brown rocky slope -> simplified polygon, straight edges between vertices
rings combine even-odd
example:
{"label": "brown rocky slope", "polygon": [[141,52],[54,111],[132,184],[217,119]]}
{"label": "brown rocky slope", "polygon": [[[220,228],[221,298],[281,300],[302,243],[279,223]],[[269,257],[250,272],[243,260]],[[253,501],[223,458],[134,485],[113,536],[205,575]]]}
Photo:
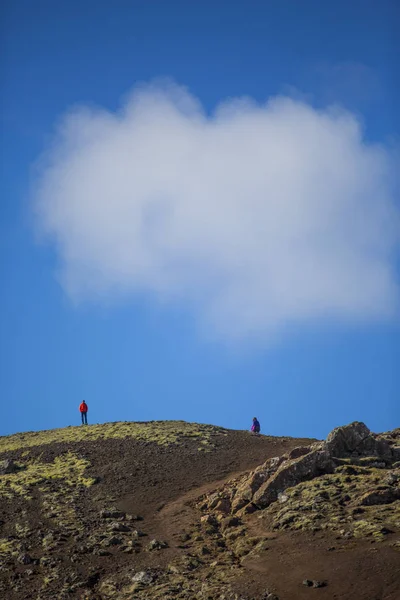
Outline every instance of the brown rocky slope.
{"label": "brown rocky slope", "polygon": [[153,599],[292,600],[314,598],[357,600],[393,600],[400,597],[400,430],[375,435],[362,422],[335,429],[325,441],[255,436],[245,432],[182,422],[155,422],[147,423],[117,423],[0,437],[0,597],[12,600],[56,598],[97,600],[120,599]]}

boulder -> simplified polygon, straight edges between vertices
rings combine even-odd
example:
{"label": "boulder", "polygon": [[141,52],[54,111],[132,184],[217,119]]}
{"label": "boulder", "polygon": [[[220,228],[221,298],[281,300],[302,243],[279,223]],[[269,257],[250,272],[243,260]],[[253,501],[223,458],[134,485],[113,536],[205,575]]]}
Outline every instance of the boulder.
{"label": "boulder", "polygon": [[163,549],[168,547],[168,545],[166,542],[157,540],[158,539],[154,539],[152,540],[151,540],[148,546],[148,550],[150,551]]}
{"label": "boulder", "polygon": [[232,504],[232,512],[237,512],[248,504],[252,499],[255,493],[277,470],[281,464],[285,461],[285,457],[275,457],[270,459],[250,473],[249,477],[238,487]]}
{"label": "boulder", "polygon": [[122,540],[119,537],[115,536],[111,536],[102,540],[102,545],[106,547],[118,545],[122,544]]}
{"label": "boulder", "polygon": [[213,499],[213,501],[209,504],[209,508],[212,510],[226,514],[229,514],[231,509],[231,503],[228,497],[218,496],[217,498]]}
{"label": "boulder", "polygon": [[364,494],[359,500],[359,504],[363,506],[368,506],[384,504],[389,504],[399,499],[400,499],[400,489],[392,487],[388,487],[385,489],[379,489],[370,491]]}
{"label": "boulder", "polygon": [[144,585],[149,585],[154,582],[157,576],[155,572],[151,570],[147,570],[145,571],[140,571],[135,574],[132,578],[132,581]]}
{"label": "boulder", "polygon": [[322,581],[306,579],[302,582],[304,586],[308,587],[319,588],[328,586],[326,581]]}
{"label": "boulder", "polygon": [[132,537],[135,539],[137,539],[141,537],[145,537],[146,535],[143,531],[139,529],[134,529],[132,533]]}
{"label": "boulder", "polygon": [[207,515],[202,516],[200,520],[203,525],[208,526],[215,526],[217,525],[217,521],[214,515],[210,514],[205,514]]}
{"label": "boulder", "polygon": [[350,455],[358,449],[361,445],[371,434],[369,429],[363,422],[354,422],[348,425],[338,427],[331,431],[326,440],[326,447],[332,456],[340,458]]}
{"label": "boulder", "polygon": [[115,521],[117,522],[112,522],[108,527],[109,530],[115,532],[126,532],[130,531],[130,528],[128,526],[121,522]]}
{"label": "boulder", "polygon": [[126,513],[122,511],[116,510],[101,510],[100,512],[100,516],[101,518],[110,519],[123,519],[126,517]]}
{"label": "boulder", "polygon": [[5,459],[7,460],[0,461],[0,475],[12,474],[20,470],[20,468],[15,462],[10,459]]}
{"label": "boulder", "polygon": [[278,499],[279,494],[284,492],[286,489],[294,486],[301,482],[305,481],[326,473],[333,473],[335,466],[330,455],[326,450],[313,450],[313,451],[297,459],[285,461],[279,468],[258,490],[254,495],[252,501],[258,508],[265,508]]}
{"label": "boulder", "polygon": [[333,457],[342,458],[353,456],[375,456],[384,460],[390,463],[394,458],[394,454],[392,448],[388,442],[371,434],[369,429],[363,422],[354,422],[348,425],[336,428],[328,435],[325,446],[328,451]]}

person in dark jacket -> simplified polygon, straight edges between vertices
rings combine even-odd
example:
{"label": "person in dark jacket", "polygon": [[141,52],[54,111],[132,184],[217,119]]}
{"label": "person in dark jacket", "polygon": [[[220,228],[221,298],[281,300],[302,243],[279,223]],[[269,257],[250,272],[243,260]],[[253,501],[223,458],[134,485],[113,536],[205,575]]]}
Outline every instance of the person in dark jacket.
{"label": "person in dark jacket", "polygon": [[260,424],[256,417],[254,417],[253,420],[252,424],[251,429],[252,432],[258,434],[260,433]]}
{"label": "person in dark jacket", "polygon": [[82,424],[88,424],[87,422],[87,418],[88,406],[84,400],[83,400],[79,408],[81,414]]}

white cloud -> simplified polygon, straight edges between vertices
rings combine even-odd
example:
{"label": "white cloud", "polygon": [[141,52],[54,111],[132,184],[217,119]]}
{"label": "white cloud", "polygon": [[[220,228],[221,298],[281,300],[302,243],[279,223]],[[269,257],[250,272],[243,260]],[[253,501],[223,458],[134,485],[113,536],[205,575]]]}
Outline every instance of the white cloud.
{"label": "white cloud", "polygon": [[394,253],[398,239],[398,214],[393,200],[391,158],[385,147],[365,143],[355,116],[338,109],[319,111],[300,101],[278,96],[261,106],[249,99],[230,99],[220,105],[211,117],[205,114],[199,102],[182,87],[163,83],[136,88],[118,113],[84,107],[70,111],[63,120],[54,143],[42,161],[40,179],[35,189],[35,205],[41,229],[54,238],[60,259],[62,284],[74,301],[110,302],[119,297],[146,293],[163,302],[182,303],[191,307],[202,324],[222,338],[271,338],[292,324],[321,319],[371,320],[390,317],[397,308],[398,290],[394,267]]}

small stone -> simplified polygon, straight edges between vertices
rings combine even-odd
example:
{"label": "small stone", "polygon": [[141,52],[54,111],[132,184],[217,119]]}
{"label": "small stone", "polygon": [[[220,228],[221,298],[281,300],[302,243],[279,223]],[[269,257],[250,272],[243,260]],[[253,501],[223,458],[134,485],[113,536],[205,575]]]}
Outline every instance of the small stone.
{"label": "small stone", "polygon": [[111,531],[126,532],[130,531],[130,528],[126,525],[121,522],[112,522],[108,527]]}
{"label": "small stone", "polygon": [[326,581],[320,581],[316,580],[314,581],[313,582],[313,588],[320,588],[328,586]]}
{"label": "small stone", "polygon": [[150,571],[141,571],[137,573],[132,577],[132,581],[144,585],[148,585],[152,583],[155,579],[156,578],[154,573]]}
{"label": "small stone", "polygon": [[119,538],[115,536],[111,536],[113,537],[107,538],[104,540],[103,541],[103,545],[105,546],[109,546],[118,545],[122,544],[122,540]]}
{"label": "small stone", "polygon": [[18,562],[25,565],[31,564],[33,562],[31,557],[29,554],[25,553],[23,554],[21,554],[18,558]]}
{"label": "small stone", "polygon": [[386,527],[382,527],[380,530],[380,533],[384,535],[386,535],[394,533],[394,531]]}
{"label": "small stone", "polygon": [[77,554],[76,553],[71,555],[70,560],[71,562],[76,563],[81,561],[81,557]]}
{"label": "small stone", "polygon": [[279,600],[279,597],[273,593],[267,590],[264,594],[263,596],[263,600]]}
{"label": "small stone", "polygon": [[215,526],[217,524],[216,521],[215,517],[212,515],[209,514],[202,516],[200,520],[202,524],[207,525]]}
{"label": "small stone", "polygon": [[148,546],[148,550],[150,551],[163,549],[168,547],[168,544],[165,542],[154,539],[152,540],[151,540]]}
{"label": "small stone", "polygon": [[145,537],[147,534],[143,532],[142,531],[137,529],[132,532],[133,538],[136,539],[140,537]]}
{"label": "small stone", "polygon": [[393,485],[397,483],[400,479],[400,474],[392,472],[389,472],[387,476],[386,477],[386,483],[389,485]]}
{"label": "small stone", "polygon": [[316,588],[326,587],[327,583],[326,581],[322,581],[306,579],[304,580],[303,581],[303,585],[307,587],[311,587]]}
{"label": "small stone", "polygon": [[126,517],[126,513],[122,511],[114,510],[103,510],[101,511],[100,512],[100,517],[108,519],[108,518],[115,519],[123,519]]}

